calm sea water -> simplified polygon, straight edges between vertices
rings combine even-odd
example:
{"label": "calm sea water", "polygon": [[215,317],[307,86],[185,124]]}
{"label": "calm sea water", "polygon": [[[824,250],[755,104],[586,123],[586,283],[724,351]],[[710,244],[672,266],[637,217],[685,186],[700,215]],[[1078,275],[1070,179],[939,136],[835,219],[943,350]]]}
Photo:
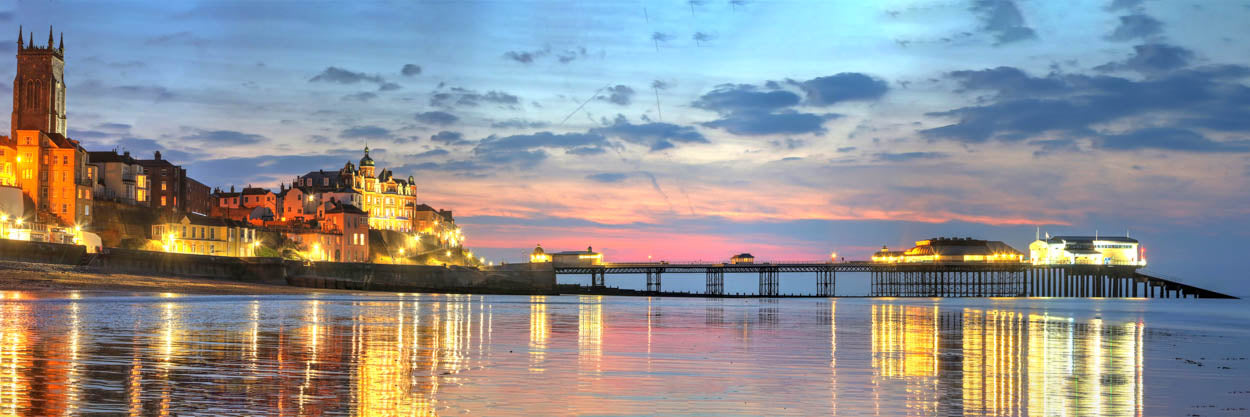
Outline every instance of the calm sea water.
{"label": "calm sea water", "polygon": [[733,299],[475,296],[431,294],[287,296],[136,296],[46,295],[10,292],[0,302],[0,415],[45,415],[105,413],[123,415],[785,415],[1250,415],[1250,303],[1237,301],[1162,300],[878,299]]}

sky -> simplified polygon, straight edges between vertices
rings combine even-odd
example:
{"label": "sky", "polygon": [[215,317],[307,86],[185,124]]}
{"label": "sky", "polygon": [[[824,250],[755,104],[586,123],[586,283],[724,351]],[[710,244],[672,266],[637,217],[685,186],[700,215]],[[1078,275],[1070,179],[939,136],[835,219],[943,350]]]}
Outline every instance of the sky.
{"label": "sky", "polygon": [[[593,247],[612,260],[722,260],[742,251],[773,261],[827,259],[831,252],[861,260],[883,245],[902,249],[930,236],[965,236],[1004,241],[1025,252],[1036,233],[1130,235],[1146,246],[1150,270],[1215,290],[1250,296],[1241,247],[1250,235],[1250,45],[1250,2],[1102,1],[635,1],[77,2],[20,0],[0,7],[0,21],[14,37],[19,26],[42,42],[50,25],[65,36],[68,133],[91,150],[119,149],[146,156],[157,150],[209,186],[273,186],[310,171],[339,169],[369,146],[379,166],[418,180],[420,202],[453,211],[474,250],[492,260],[519,261],[539,242],[550,251]],[[1,60],[0,74],[14,74],[15,60]],[[0,76],[0,93],[11,94],[11,78]],[[0,52],[15,53],[16,41],[0,43]]]}

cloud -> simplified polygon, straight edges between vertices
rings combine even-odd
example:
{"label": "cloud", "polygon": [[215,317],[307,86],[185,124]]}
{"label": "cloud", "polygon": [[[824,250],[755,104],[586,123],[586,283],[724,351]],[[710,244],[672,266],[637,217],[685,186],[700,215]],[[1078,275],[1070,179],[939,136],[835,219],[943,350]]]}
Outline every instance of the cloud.
{"label": "cloud", "polygon": [[661,150],[674,147],[676,143],[710,143],[705,137],[692,127],[665,123],[632,124],[622,115],[618,115],[611,126],[591,129],[589,133],[611,138],[617,138],[626,142],[648,146],[653,151]]}
{"label": "cloud", "polygon": [[1111,4],[1108,6],[1108,10],[1130,9],[1135,8],[1141,5],[1144,0],[1113,0]]}
{"label": "cloud", "polygon": [[592,181],[604,183],[617,183],[621,182],[627,178],[629,174],[621,173],[600,173],[596,174],[587,175],[586,178]]}
{"label": "cloud", "polygon": [[602,146],[584,146],[580,147],[577,147],[565,150],[565,153],[570,155],[585,156],[599,155],[607,152],[607,149]]}
{"label": "cloud", "polygon": [[1145,128],[1121,134],[1104,135],[1093,142],[1096,147],[1104,149],[1122,151],[1151,149],[1190,152],[1250,152],[1250,140],[1240,140],[1220,142],[1212,140],[1191,130],[1175,128]]}
{"label": "cloud", "polygon": [[462,134],[458,132],[448,131],[442,131],[430,136],[430,141],[442,143],[448,145],[464,145],[472,142],[465,140]]}
{"label": "cloud", "polygon": [[207,45],[208,41],[202,38],[196,36],[191,32],[187,31],[184,31],[148,38],[144,44],[151,45],[183,44],[199,47]]}
{"label": "cloud", "polygon": [[981,21],[981,29],[993,35],[998,45],[1036,38],[1036,32],[1027,26],[1023,16],[1015,2],[1011,0],[974,0],[971,9]]}
{"label": "cloud", "polygon": [[1146,44],[1134,46],[1134,54],[1124,61],[1108,63],[1095,67],[1096,70],[1103,71],[1132,70],[1147,75],[1155,75],[1188,66],[1194,55],[1192,51],[1177,45],[1157,44]]}
{"label": "cloud", "polygon": [[522,119],[511,119],[507,120],[492,122],[491,127],[497,129],[536,129],[548,127],[549,123],[541,121],[529,121]]}
{"label": "cloud", "polygon": [[410,77],[422,74],[422,67],[418,65],[412,64],[405,64],[401,69],[400,73],[404,76]]}
{"label": "cloud", "polygon": [[[994,99],[978,105],[932,113],[928,116],[958,119],[956,123],[920,130],[920,134],[931,139],[945,139],[968,143],[979,143],[989,141],[1018,142],[1028,139],[1091,138],[1103,148],[1124,147],[1125,136],[1101,133],[1096,129],[1109,123],[1148,116],[1162,127],[1191,130],[1200,129],[1241,132],[1250,124],[1250,90],[1238,82],[1250,74],[1250,67],[1226,65],[1177,70],[1160,77],[1138,81],[1119,77],[1053,73],[1043,77],[1033,77],[1013,68],[950,73],[964,88],[999,92]],[[1190,137],[1174,132],[1165,137],[1174,142],[1202,143]]]}
{"label": "cloud", "polygon": [[518,96],[501,91],[491,90],[483,94],[473,90],[457,87],[453,87],[443,91],[438,91],[432,95],[429,102],[430,106],[447,108],[460,107],[476,107],[483,103],[495,104],[501,107],[513,109],[519,106],[520,100]]}
{"label": "cloud", "polygon": [[203,130],[195,129],[197,132],[190,135],[184,136],[184,139],[189,140],[202,142],[209,145],[248,145],[266,142],[268,139],[262,135],[252,134],[229,130]]}
{"label": "cloud", "polygon": [[222,158],[196,161],[186,165],[189,175],[211,186],[224,186],[232,184],[244,184],[253,183],[262,177],[281,178],[303,174],[315,169],[336,169],[342,166],[343,160],[359,157],[356,152],[319,155],[290,155]]}
{"label": "cloud", "polygon": [[408,158],[416,159],[423,158],[441,156],[445,156],[450,154],[450,152],[444,149],[435,149],[427,151],[416,154],[407,155]]}
{"label": "cloud", "polygon": [[996,90],[1001,97],[1011,96],[1016,97],[1032,97],[1053,95],[1070,91],[1068,84],[1058,77],[1036,78],[1030,76],[1018,68],[1001,66],[996,68],[983,70],[966,70],[950,72],[947,77],[957,82],[960,87],[957,91],[982,90]]}
{"label": "cloud", "polygon": [[1150,16],[1140,13],[1136,13],[1131,15],[1119,16],[1120,22],[1111,34],[1107,35],[1107,39],[1115,41],[1125,41],[1137,39],[1143,39],[1158,34],[1162,32],[1162,22]]}
{"label": "cloud", "polygon": [[881,97],[889,90],[886,82],[868,75],[860,73],[840,73],[835,75],[816,78],[798,83],[797,84],[806,96],[805,104],[813,106],[828,106],[842,101],[861,100],[873,100]]}
{"label": "cloud", "polygon": [[875,158],[880,161],[891,162],[905,162],[919,160],[927,160],[947,158],[950,155],[940,152],[903,152],[899,153],[884,152],[874,154]]}
{"label": "cloud", "polygon": [[630,87],[623,85],[617,85],[606,89],[609,95],[605,96],[599,96],[596,98],[615,104],[624,106],[630,104],[635,91]]}
{"label": "cloud", "polygon": [[346,95],[341,98],[342,101],[353,101],[366,102],[373,99],[377,98],[379,96],[375,93],[371,92],[360,92]]}
{"label": "cloud", "polygon": [[[123,151],[127,151],[131,152],[133,156],[147,159],[154,158],[154,152],[158,151],[162,152],[162,158],[179,163],[184,163],[193,160],[192,154],[183,150],[173,150],[168,148],[156,141],[151,139],[132,137],[125,137],[115,142],[115,145]],[[184,146],[179,147],[197,152],[200,150]]]}
{"label": "cloud", "polygon": [[346,129],[340,132],[340,136],[346,138],[388,138],[393,134],[390,130],[377,126],[368,125],[364,126],[354,126]]}
{"label": "cloud", "polygon": [[477,154],[489,154],[526,151],[542,148],[555,148],[570,149],[585,146],[600,146],[608,143],[603,135],[596,133],[569,133],[557,134],[547,131],[523,135],[512,135],[504,137],[491,136],[480,141],[473,151]]}
{"label": "cloud", "polygon": [[430,112],[417,113],[414,117],[416,121],[429,125],[445,126],[456,122],[460,119],[451,113],[440,111],[428,111]]}
{"label": "cloud", "polygon": [[76,95],[91,96],[120,99],[140,100],[154,102],[161,102],[185,99],[186,98],[164,87],[151,85],[142,86],[134,85],[108,86],[98,80],[90,79],[80,84],[70,87],[69,91]]}
{"label": "cloud", "polygon": [[544,57],[550,53],[550,48],[543,48],[545,49],[530,51],[506,51],[503,56],[506,59],[525,64],[533,63],[536,59]]}
{"label": "cloud", "polygon": [[777,140],[770,140],[768,143],[777,148],[792,150],[802,147],[806,145],[806,141],[801,139],[789,138]]}
{"label": "cloud", "polygon": [[783,90],[767,91],[761,91],[758,87],[745,84],[723,84],[717,86],[711,91],[703,95],[691,105],[695,107],[713,111],[723,114],[738,112],[767,112],[790,107],[796,105],[800,102],[800,97],[795,93]]}
{"label": "cloud", "polygon": [[778,134],[815,134],[824,133],[823,122],[840,117],[836,114],[827,114],[821,115],[797,112],[792,110],[786,110],[778,112],[770,113],[752,111],[738,112],[718,120],[702,123],[705,127],[721,129],[736,135],[751,136]]}
{"label": "cloud", "polygon": [[392,91],[397,90],[402,88],[402,86],[396,83],[390,82],[384,82],[379,85],[378,91]]}
{"label": "cloud", "polygon": [[364,73],[351,71],[333,66],[330,66],[317,75],[309,79],[309,82],[320,82],[344,84],[354,84],[362,82],[368,82],[381,84],[386,82],[380,75],[369,75]]}
{"label": "cloud", "polygon": [[566,50],[561,52],[557,54],[557,60],[562,64],[566,64],[580,58],[585,58],[587,55],[587,51],[585,47],[577,47],[579,48]]}

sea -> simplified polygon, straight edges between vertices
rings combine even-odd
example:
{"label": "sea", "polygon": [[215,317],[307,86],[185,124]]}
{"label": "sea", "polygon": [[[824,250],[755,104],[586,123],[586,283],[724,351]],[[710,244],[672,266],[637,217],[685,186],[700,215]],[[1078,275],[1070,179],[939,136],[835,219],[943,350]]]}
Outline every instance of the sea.
{"label": "sea", "polygon": [[879,416],[1250,416],[1250,304],[1243,300],[970,298],[957,299],[817,298],[723,298],[352,293],[246,296],[155,294],[1,292],[0,305],[0,415],[122,415],[425,416],[429,415],[756,416],[868,415]]}

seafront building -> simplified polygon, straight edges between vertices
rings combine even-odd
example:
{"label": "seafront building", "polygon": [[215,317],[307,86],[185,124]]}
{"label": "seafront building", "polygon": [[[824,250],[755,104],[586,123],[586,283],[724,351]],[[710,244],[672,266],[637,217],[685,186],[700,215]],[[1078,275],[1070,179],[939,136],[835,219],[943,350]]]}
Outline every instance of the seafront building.
{"label": "seafront building", "polygon": [[129,205],[135,205],[148,206],[148,181],[142,165],[127,152],[120,154],[115,151],[88,152],[89,161],[88,165],[89,173],[88,177],[94,180],[94,201],[114,201]]}
{"label": "seafront building", "polygon": [[547,253],[539,243],[530,255],[530,263],[551,263],[556,266],[566,267],[571,266],[594,266],[603,264],[603,253],[593,252],[593,248],[588,246],[585,251],[566,251],[551,253]]}
{"label": "seafront building", "polygon": [[1065,264],[1088,265],[1145,266],[1146,260],[1138,240],[1129,237],[1087,236],[1052,236],[1047,235],[1044,239],[1040,238],[1029,245],[1031,263],[1035,265],[1061,265]]}
{"label": "seafront building", "polygon": [[384,169],[376,172],[375,163],[369,154],[369,148],[366,146],[358,167],[349,161],[338,171],[313,171],[298,177],[292,182],[292,188],[301,187],[308,192],[320,195],[322,201],[336,200],[357,203],[359,207],[369,215],[368,223],[371,229],[398,231],[407,233],[416,230],[413,220],[417,205],[417,189],[414,178],[410,176],[406,179],[397,178],[390,170]]}
{"label": "seafront building", "polygon": [[1024,254],[1001,241],[992,241],[967,238],[932,238],[932,239],[917,241],[916,246],[905,251],[892,251],[887,247],[883,246],[881,250],[873,254],[871,261],[879,263],[951,263],[955,262],[972,263],[1019,263],[1024,261]]}
{"label": "seafront building", "polygon": [[219,256],[246,257],[254,256],[256,250],[261,243],[258,237],[258,230],[250,224],[229,219],[192,215],[183,215],[168,218],[161,223],[152,225],[152,237],[159,241],[164,251],[169,252]]}

